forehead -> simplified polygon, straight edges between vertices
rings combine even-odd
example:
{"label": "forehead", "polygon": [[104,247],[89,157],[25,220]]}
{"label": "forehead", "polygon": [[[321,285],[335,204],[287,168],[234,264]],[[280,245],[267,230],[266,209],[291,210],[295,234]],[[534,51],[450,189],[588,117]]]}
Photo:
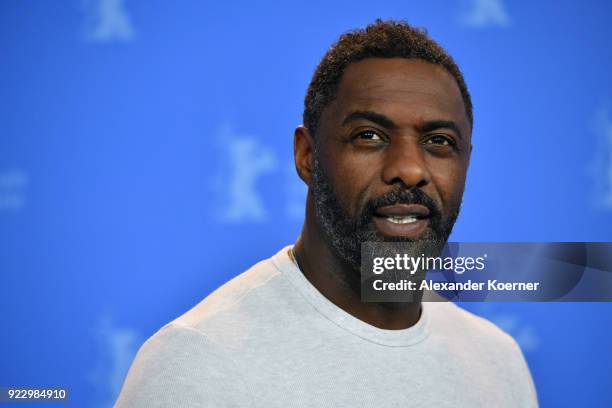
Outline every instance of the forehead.
{"label": "forehead", "polygon": [[407,127],[429,120],[453,120],[469,135],[469,122],[459,88],[454,79],[443,67],[429,63],[419,59],[393,58],[369,58],[349,65],[345,71],[339,86],[337,96],[323,114],[322,119],[326,116],[336,124],[343,120],[345,116],[355,111],[373,111],[389,117],[400,127]]}

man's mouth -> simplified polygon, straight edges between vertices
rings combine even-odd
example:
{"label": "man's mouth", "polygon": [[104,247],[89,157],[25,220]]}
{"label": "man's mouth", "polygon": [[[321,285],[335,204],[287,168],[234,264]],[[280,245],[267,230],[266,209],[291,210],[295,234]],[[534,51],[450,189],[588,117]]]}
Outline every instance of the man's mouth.
{"label": "man's mouth", "polygon": [[411,215],[407,216],[392,216],[384,217],[386,220],[392,223],[397,224],[407,224],[412,223],[418,221],[418,220],[417,216]]}
{"label": "man's mouth", "polygon": [[378,231],[386,236],[393,237],[417,238],[424,233],[429,224],[430,212],[428,208],[422,205],[414,204],[397,204],[395,205],[385,206],[377,208],[374,215],[374,223]]}

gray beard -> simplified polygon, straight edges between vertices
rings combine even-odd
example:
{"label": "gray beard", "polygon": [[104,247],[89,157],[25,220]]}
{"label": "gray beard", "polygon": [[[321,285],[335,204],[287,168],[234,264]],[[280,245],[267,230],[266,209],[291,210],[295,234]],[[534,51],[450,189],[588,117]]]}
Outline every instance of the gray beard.
{"label": "gray beard", "polygon": [[[315,217],[327,240],[338,257],[350,266],[355,273],[354,279],[360,277],[361,259],[361,244],[367,242],[407,242],[405,253],[415,258],[422,255],[435,257],[439,256],[451,232],[459,213],[461,202],[456,203],[448,217],[443,217],[435,202],[419,190],[413,189],[398,189],[372,200],[366,204],[356,220],[350,217],[347,213],[335,194],[322,167],[316,149],[313,153],[313,172],[312,189]],[[386,237],[377,232],[373,222],[374,210],[381,205],[390,205],[396,203],[418,203],[426,206],[431,210],[430,227],[425,234],[417,239],[413,239],[402,237]]]}

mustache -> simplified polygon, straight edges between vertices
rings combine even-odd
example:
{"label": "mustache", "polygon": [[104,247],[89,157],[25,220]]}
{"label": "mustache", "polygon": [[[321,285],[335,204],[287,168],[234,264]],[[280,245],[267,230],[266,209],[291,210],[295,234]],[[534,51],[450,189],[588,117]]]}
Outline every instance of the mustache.
{"label": "mustache", "polygon": [[366,204],[361,217],[363,222],[368,222],[374,215],[376,211],[379,207],[399,204],[416,204],[424,206],[430,210],[430,218],[434,221],[440,220],[441,216],[441,211],[435,201],[426,194],[420,189],[415,187],[410,189],[398,188],[368,201]]}

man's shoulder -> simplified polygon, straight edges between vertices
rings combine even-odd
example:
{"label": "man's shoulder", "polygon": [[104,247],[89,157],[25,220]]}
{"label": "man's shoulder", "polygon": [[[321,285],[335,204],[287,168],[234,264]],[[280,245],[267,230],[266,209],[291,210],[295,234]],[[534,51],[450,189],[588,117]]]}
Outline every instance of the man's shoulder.
{"label": "man's shoulder", "polygon": [[431,336],[435,342],[435,346],[448,351],[457,358],[466,359],[471,365],[480,366],[484,372],[489,367],[497,367],[500,375],[510,378],[520,378],[520,382],[530,376],[526,361],[519,345],[511,335],[500,328],[492,322],[471,312],[464,309],[458,305],[448,302],[431,304],[432,324]]}
{"label": "man's shoulder", "polygon": [[130,367],[127,376],[115,405],[116,408],[123,407],[179,407],[194,406],[194,401],[209,406],[223,406],[230,397],[236,406],[252,406],[251,395],[243,378],[231,355],[223,346],[196,329],[172,322],[164,326],[142,345]]}
{"label": "man's shoulder", "polygon": [[214,291],[191,309],[170,323],[184,327],[188,327],[205,334],[213,340],[225,343],[238,338],[246,339],[255,330],[279,323],[280,318],[277,314],[287,313],[295,296],[294,290],[289,281],[283,276],[283,272],[276,261],[282,251],[275,255],[259,262],[232,279]]}
{"label": "man's shoulder", "polygon": [[[250,395],[233,356],[232,350],[242,347],[244,343],[262,337],[259,329],[275,319],[274,310],[278,309],[286,283],[281,270],[276,266],[273,257],[259,262],[217,289],[194,307],[176,319],[165,325],[147,340],[139,350],[129,372],[116,405],[118,407],[192,406],[193,401],[206,402],[205,406],[223,406],[231,397],[237,407],[251,405]],[[173,393],[162,393],[163,389],[172,389]]]}
{"label": "man's shoulder", "polygon": [[443,302],[433,306],[435,326],[432,335],[437,332],[439,342],[435,345],[451,351],[454,358],[464,360],[464,363],[478,372],[499,377],[508,383],[514,384],[515,389],[520,390],[520,394],[524,396],[526,402],[520,406],[530,406],[537,405],[537,396],[528,365],[520,346],[511,335],[500,328],[491,321],[479,316],[455,304],[447,302]]}

